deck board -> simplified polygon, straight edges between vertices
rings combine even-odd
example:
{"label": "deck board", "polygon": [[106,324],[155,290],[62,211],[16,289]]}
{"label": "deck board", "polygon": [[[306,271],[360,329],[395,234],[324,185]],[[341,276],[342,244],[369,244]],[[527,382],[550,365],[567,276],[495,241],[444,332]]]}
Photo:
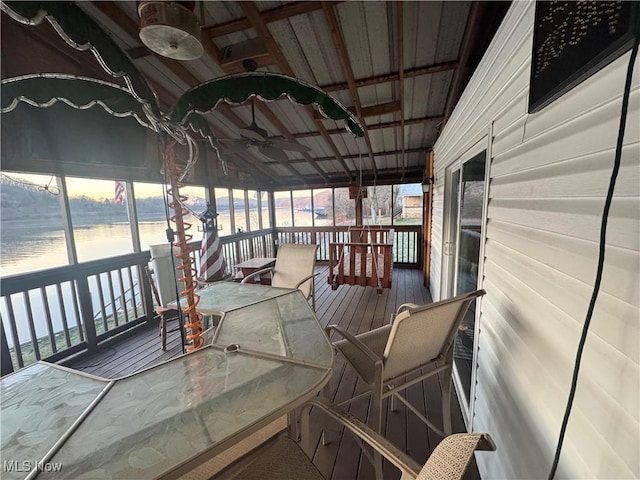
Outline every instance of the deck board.
{"label": "deck board", "polygon": [[[431,301],[430,293],[423,285],[421,271],[416,269],[394,268],[393,286],[378,296],[374,287],[350,286],[344,285],[333,291],[326,282],[328,267],[318,265],[316,281],[316,314],[321,325],[338,324],[352,334],[362,333],[390,322],[398,306],[404,303],[426,304]],[[157,322],[138,327],[135,334],[114,341],[104,350],[92,356],[68,362],[68,366],[107,378],[120,377],[167,360],[181,354],[179,332],[168,333],[166,352],[161,349]],[[310,426],[312,452],[308,452],[325,478],[336,480],[370,479],[373,475],[373,468],[361,452],[353,436],[337,431],[332,442],[323,446],[321,439],[322,419],[319,413],[313,410]],[[419,463],[423,463],[442,438],[429,429],[400,403],[396,402],[396,412],[383,405],[383,434]],[[414,405],[437,425],[441,425],[441,378],[435,375],[408,389],[407,396]],[[339,403],[363,391],[366,387],[340,355],[336,355],[334,373],[329,383],[330,398]],[[366,397],[345,407],[360,419],[366,420],[370,401]],[[451,401],[454,433],[464,431],[462,416],[453,392]],[[385,461],[383,469],[385,479],[396,480],[400,478],[399,472]],[[474,463],[464,477],[470,480],[480,478]]]}

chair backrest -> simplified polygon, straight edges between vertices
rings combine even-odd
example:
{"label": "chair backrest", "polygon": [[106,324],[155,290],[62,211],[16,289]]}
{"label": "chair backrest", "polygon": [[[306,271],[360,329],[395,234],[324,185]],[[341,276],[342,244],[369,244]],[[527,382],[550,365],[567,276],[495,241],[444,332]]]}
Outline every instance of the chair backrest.
{"label": "chair backrest", "polygon": [[447,436],[441,441],[432,453],[416,478],[416,480],[458,480],[463,478],[466,469],[475,451],[480,450],[494,451],[496,448],[490,436],[486,434],[476,433],[463,433]]}
{"label": "chair backrest", "polygon": [[[314,273],[314,269],[316,258],[317,244],[310,245],[302,244],[280,244],[278,250],[271,283],[272,286],[277,287],[293,288],[302,279]],[[300,285],[299,289],[307,299],[311,293],[312,279]]]}
{"label": "chair backrest", "polygon": [[[150,245],[151,262],[153,271],[153,278],[155,282],[159,296],[159,305],[164,306],[177,299],[176,290],[176,285],[179,293],[183,289],[183,284],[180,280],[182,273],[176,269],[179,261],[175,257],[178,252],[177,248],[168,243],[164,244]],[[172,261],[172,254],[174,258]]]}
{"label": "chair backrest", "polygon": [[409,309],[398,314],[393,323],[385,348],[383,356],[384,362],[384,380],[389,379],[426,364],[439,357],[444,358],[449,349],[453,347],[457,330],[471,303],[477,298],[485,294],[484,289],[475,291],[430,304]]}

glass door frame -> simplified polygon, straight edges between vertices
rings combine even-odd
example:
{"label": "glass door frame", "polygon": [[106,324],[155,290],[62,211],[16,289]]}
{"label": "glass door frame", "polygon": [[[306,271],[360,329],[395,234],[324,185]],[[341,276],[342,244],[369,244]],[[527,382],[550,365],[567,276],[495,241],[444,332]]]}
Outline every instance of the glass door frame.
{"label": "glass door frame", "polygon": [[[490,186],[491,142],[493,135],[493,129],[491,125],[488,134],[470,148],[455,161],[445,168],[445,186],[442,263],[441,294],[440,298],[447,298],[455,295],[457,288],[457,275],[459,259],[460,223],[462,169],[465,163],[472,160],[480,153],[485,152],[484,192],[479,255],[477,289],[483,288],[484,251],[485,253],[488,202]],[[463,418],[468,431],[472,431],[477,369],[477,361],[478,341],[480,330],[481,298],[476,301],[473,354],[470,391],[470,400],[467,404],[462,379],[454,362],[452,379],[457,395]],[[457,179],[457,186],[452,184]]]}

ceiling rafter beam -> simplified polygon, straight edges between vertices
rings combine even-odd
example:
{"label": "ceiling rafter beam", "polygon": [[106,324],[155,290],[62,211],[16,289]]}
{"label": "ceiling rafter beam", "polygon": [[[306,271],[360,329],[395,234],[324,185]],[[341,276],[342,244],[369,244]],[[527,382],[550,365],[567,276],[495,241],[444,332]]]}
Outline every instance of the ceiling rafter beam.
{"label": "ceiling rafter beam", "polygon": [[455,70],[446,102],[444,114],[445,118],[444,123],[448,120],[459,98],[463,86],[464,78],[463,74],[473,46],[474,41],[477,36],[481,14],[484,7],[483,2],[471,2],[470,10],[467,21],[460,49],[460,53],[458,61],[458,66]]}
{"label": "ceiling rafter beam", "polygon": [[[363,174],[362,180],[362,184],[366,186],[373,186],[380,187],[394,184],[409,183],[420,183],[423,176],[423,166],[418,170],[409,169],[403,180],[394,170],[382,170],[374,181],[373,175]],[[303,188],[308,189],[339,188],[346,188],[348,185],[341,179],[337,177],[333,177],[329,183],[314,183],[310,182]]]}
{"label": "ceiling rafter beam", "polygon": [[[266,24],[289,18],[294,16],[311,12],[322,8],[320,1],[299,1],[273,8],[260,13],[260,15]],[[206,26],[202,28],[202,33],[206,36],[213,38],[241,31],[251,28],[253,27],[247,18],[243,18],[223,23],[218,25]],[[337,4],[342,2],[336,1],[331,3]]]}
{"label": "ceiling rafter beam", "polygon": [[[405,120],[405,126],[418,124],[431,121],[436,121],[440,122],[444,120],[444,115],[438,115],[436,116],[429,116],[418,118]],[[375,130],[379,129],[392,128],[400,126],[400,120],[394,121],[367,125],[367,130]],[[317,132],[306,132],[294,134],[294,137],[299,138],[306,138],[321,135]],[[332,129],[330,130],[325,130],[331,135],[340,135],[345,134],[345,129]]]}
{"label": "ceiling rafter beam", "polygon": [[[343,156],[339,152],[328,131],[324,126],[321,121],[317,121],[316,124],[319,134],[330,146],[334,154],[335,159],[338,161],[350,180],[353,178],[350,170],[345,161]],[[340,129],[342,133],[345,133],[344,127],[343,129]]]}
{"label": "ceiling rafter beam", "polygon": [[[362,118],[362,108],[353,73],[347,49],[342,35],[337,17],[333,6],[325,2],[322,2],[323,11],[327,20],[343,71],[345,75],[356,111],[359,118]],[[370,137],[367,128],[363,124],[364,135],[367,151],[371,164],[374,176],[377,177],[377,170]]]}
{"label": "ceiling rafter beam", "polygon": [[[102,1],[93,3],[97,8],[111,20],[118,24],[125,32],[133,38],[138,38],[138,24],[134,21],[112,1]],[[202,82],[195,76],[179,62],[162,56],[155,56],[158,60],[190,88],[195,86]],[[217,109],[239,128],[243,128],[246,126],[240,117],[233,113],[227,104],[221,103]],[[250,153],[252,159],[251,164],[259,170],[263,163],[260,159],[255,157]],[[292,167],[285,164],[285,167],[291,170],[293,174],[301,180],[306,180]],[[248,157],[243,157],[246,161]]]}
{"label": "ceiling rafter beam", "polygon": [[[451,61],[405,70],[404,75],[405,79],[447,71],[456,69],[459,63],[458,61]],[[371,77],[365,79],[355,80],[356,87],[360,88],[399,80],[401,75],[397,72]],[[337,91],[348,90],[349,86],[347,82],[332,84],[319,87],[326,92],[333,92]]]}
{"label": "ceiling rafter beam", "polygon": [[[391,150],[393,151],[374,152],[374,157],[391,156],[401,154],[401,150]],[[419,147],[421,148],[406,149],[405,153],[409,154],[414,153],[426,153],[430,148]],[[329,157],[320,157],[314,158],[318,162],[324,162],[333,161],[337,160],[331,156]],[[343,156],[346,160],[354,160],[359,158],[359,154],[351,154]],[[303,159],[296,159],[291,161],[291,163],[302,163],[306,161]],[[275,161],[270,161],[265,163],[265,165],[272,165],[276,163]]]}
{"label": "ceiling rafter beam", "polygon": [[[295,77],[295,75],[280,47],[271,34],[265,22],[261,16],[253,2],[239,2],[239,6],[241,7],[252,27],[264,42],[268,50],[276,60],[276,63],[282,72],[290,76]],[[336,146],[329,135],[323,135],[337,159],[341,162],[346,174],[351,178],[351,173]],[[310,106],[304,107],[309,113],[312,119],[315,110]],[[324,128],[319,120],[314,120],[321,133]],[[291,139],[295,139],[295,136],[289,132],[287,132]],[[316,167],[321,168],[316,164],[310,163]]]}
{"label": "ceiling rafter beam", "polygon": [[[279,131],[283,133],[284,137],[291,142],[298,143],[296,138],[294,136],[266,104],[262,102],[257,102],[257,108]],[[305,152],[301,152],[307,162],[316,170],[321,177],[327,181],[329,180],[326,174],[318,165],[312,157]]]}
{"label": "ceiling rafter beam", "polygon": [[[361,108],[361,119],[373,116],[377,116],[382,115],[393,113],[400,111],[401,107],[401,101],[392,101],[386,103],[374,105],[367,106]],[[320,112],[316,111],[313,117],[321,120],[326,119]],[[355,107],[351,106],[348,109],[351,113],[356,114]]]}

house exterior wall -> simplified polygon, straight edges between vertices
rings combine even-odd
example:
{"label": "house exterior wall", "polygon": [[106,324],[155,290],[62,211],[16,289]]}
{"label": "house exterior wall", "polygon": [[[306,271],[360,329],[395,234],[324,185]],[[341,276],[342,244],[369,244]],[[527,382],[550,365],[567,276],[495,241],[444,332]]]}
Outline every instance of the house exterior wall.
{"label": "house exterior wall", "polygon": [[[497,452],[476,454],[482,478],[548,478],[568,395],[577,348],[592,291],[597,265],[601,216],[612,167],[629,52],[536,114],[527,113],[535,2],[514,2],[502,25],[435,146],[435,181],[433,211],[431,288],[434,299],[441,297],[444,262],[443,247],[445,224],[445,168],[468,158],[466,153],[485,138],[491,165],[481,286],[488,291],[480,306],[476,385],[471,422],[474,431],[489,431],[497,445]],[[604,276],[584,352],[576,396],[566,435],[557,478],[640,478],[639,454],[640,450],[640,279],[640,60],[636,60],[621,167],[609,218]]]}

